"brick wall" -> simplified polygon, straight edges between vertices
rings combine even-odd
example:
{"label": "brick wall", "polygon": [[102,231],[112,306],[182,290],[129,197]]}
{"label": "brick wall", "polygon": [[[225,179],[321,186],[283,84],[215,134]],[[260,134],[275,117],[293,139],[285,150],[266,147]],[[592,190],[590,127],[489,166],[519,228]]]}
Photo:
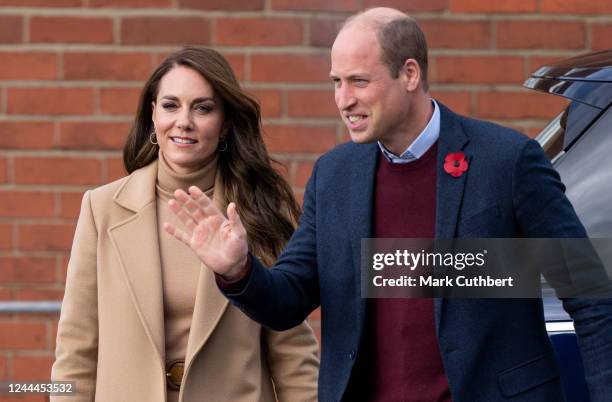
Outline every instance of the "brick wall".
{"label": "brick wall", "polygon": [[[123,176],[119,150],[128,130],[142,82],[164,56],[184,43],[213,46],[225,53],[245,87],[262,101],[268,149],[287,165],[285,173],[300,198],[315,157],[348,138],[337,116],[328,79],[330,48],[338,21],[362,8],[385,4],[410,12],[422,23],[430,45],[430,75],[432,93],[459,113],[502,122],[533,135],[563,106],[564,100],[523,90],[520,85],[528,74],[543,63],[592,50],[612,47],[612,2],[605,0],[390,0],[386,1],[358,0],[0,0],[0,300],[61,300],[68,253],[83,191]],[[51,363],[56,325],[56,315],[0,315],[0,380],[47,377]],[[318,330],[318,315],[312,321]]]}

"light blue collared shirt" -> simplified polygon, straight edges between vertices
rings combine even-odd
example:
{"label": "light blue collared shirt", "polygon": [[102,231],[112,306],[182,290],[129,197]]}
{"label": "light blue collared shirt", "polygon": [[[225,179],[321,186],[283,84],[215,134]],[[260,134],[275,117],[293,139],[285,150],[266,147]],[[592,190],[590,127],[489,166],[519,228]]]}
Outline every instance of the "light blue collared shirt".
{"label": "light blue collared shirt", "polygon": [[431,118],[425,128],[399,157],[391,152],[378,140],[378,144],[384,156],[392,163],[407,163],[415,161],[422,157],[435,143],[438,140],[440,132],[440,111],[437,103],[433,98],[431,100],[434,106],[434,110]]}

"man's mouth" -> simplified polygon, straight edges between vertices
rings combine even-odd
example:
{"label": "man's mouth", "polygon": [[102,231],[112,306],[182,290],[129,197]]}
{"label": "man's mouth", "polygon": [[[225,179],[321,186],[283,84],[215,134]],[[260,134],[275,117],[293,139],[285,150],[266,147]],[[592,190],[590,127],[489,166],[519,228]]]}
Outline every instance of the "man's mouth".
{"label": "man's mouth", "polygon": [[361,121],[367,117],[364,115],[349,115],[348,118],[349,122],[353,123],[357,123]]}

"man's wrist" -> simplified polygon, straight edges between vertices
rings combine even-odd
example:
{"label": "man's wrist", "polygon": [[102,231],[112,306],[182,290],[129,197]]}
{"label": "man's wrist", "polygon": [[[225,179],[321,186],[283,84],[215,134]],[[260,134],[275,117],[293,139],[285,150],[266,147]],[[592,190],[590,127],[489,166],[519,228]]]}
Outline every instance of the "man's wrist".
{"label": "man's wrist", "polygon": [[249,261],[248,254],[243,257],[243,259],[237,264],[227,272],[221,275],[224,280],[228,282],[235,282],[239,281],[245,277],[248,272],[248,265]]}

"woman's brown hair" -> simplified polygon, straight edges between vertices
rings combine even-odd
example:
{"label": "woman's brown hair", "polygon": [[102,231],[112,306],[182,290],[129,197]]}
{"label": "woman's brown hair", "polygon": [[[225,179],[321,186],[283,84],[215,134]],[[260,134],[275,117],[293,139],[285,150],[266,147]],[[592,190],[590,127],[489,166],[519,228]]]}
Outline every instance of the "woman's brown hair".
{"label": "woman's brown hair", "polygon": [[153,128],[151,103],[156,100],[160,81],[170,70],[177,66],[188,67],[198,72],[208,81],[223,104],[227,149],[219,153],[218,164],[225,191],[225,203],[234,202],[247,232],[250,251],[269,264],[277,257],[292,234],[300,213],[300,209],[287,182],[272,167],[273,160],[268,154],[263,140],[259,103],[242,90],[229,64],[221,54],[209,48],[187,47],[168,56],[152,74],[142,90],[134,122],[123,150],[123,161],[128,174],[158,159],[158,146],[151,143],[149,138]]}

